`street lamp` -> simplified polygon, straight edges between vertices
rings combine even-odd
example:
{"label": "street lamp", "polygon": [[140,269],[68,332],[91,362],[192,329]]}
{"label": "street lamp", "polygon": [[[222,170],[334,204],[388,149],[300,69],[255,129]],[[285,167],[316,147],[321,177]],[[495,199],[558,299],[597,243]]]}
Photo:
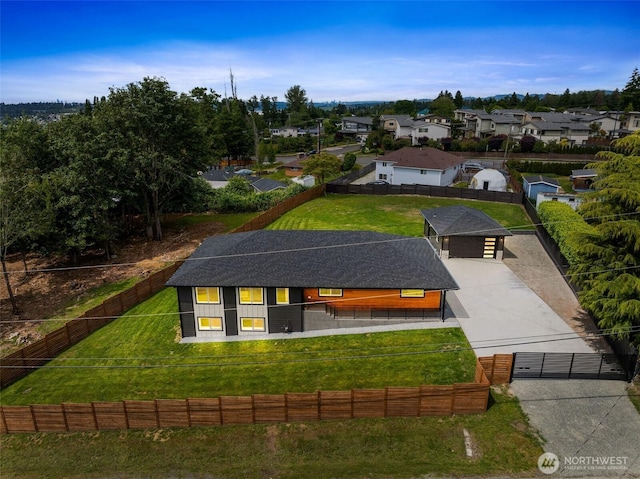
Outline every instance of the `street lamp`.
{"label": "street lamp", "polygon": [[321,136],[321,127],[323,119],[322,118],[318,118],[316,121],[318,122],[318,133],[317,148],[317,152],[320,153],[321,149],[321,139],[320,134]]}

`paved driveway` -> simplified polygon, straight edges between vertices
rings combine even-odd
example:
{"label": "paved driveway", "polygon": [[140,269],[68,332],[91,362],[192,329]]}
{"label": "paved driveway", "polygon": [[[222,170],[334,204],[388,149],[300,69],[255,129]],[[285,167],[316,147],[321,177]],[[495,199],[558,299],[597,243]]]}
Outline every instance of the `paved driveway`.
{"label": "paved driveway", "polygon": [[627,384],[622,381],[590,380],[518,380],[511,383],[511,390],[518,396],[523,411],[528,415],[531,425],[537,429],[543,438],[545,451],[555,454],[560,462],[560,469],[548,477],[615,477],[640,478],[640,416],[629,400],[625,389]]}
{"label": "paved driveway", "polygon": [[595,352],[566,322],[519,278],[513,271],[500,260],[449,258],[444,263],[460,286],[460,290],[448,294],[449,305],[468,339],[478,356],[490,356],[497,353],[505,353],[534,351],[555,352]]}

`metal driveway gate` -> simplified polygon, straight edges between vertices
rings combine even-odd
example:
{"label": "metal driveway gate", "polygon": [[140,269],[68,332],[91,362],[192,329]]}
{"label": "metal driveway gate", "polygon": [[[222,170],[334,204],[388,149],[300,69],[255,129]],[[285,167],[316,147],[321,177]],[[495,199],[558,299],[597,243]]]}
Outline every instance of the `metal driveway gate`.
{"label": "metal driveway gate", "polygon": [[516,352],[514,356],[512,379],[540,378],[551,379],[595,379],[628,380],[627,372],[619,364],[614,354],[587,353],[554,353],[532,352]]}

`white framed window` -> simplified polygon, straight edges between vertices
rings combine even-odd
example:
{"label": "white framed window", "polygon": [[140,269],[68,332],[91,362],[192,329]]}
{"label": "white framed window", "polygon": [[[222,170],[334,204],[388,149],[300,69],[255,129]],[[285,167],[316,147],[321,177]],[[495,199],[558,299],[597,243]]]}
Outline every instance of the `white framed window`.
{"label": "white framed window", "polygon": [[339,297],[343,295],[343,293],[342,289],[330,288],[319,288],[319,296],[323,297]]}
{"label": "white framed window", "polygon": [[266,331],[265,321],[265,317],[240,317],[240,326],[242,331]]}
{"label": "white framed window", "polygon": [[207,330],[222,331],[223,329],[222,317],[198,317],[198,329],[205,331]]}
{"label": "white framed window", "polygon": [[288,304],[290,303],[289,296],[289,288],[276,288],[276,304]]}
{"label": "white framed window", "polygon": [[406,298],[423,298],[425,295],[425,291],[422,289],[401,289],[401,297]]}
{"label": "white framed window", "polygon": [[421,168],[420,173],[421,175],[425,175],[428,174],[428,170],[422,169]]}
{"label": "white framed window", "polygon": [[196,303],[203,304],[220,304],[220,293],[218,287],[196,287]]}
{"label": "white framed window", "polygon": [[379,178],[377,179],[383,180],[387,180],[387,174],[379,174],[378,176]]}
{"label": "white framed window", "polygon": [[263,289],[254,287],[239,287],[239,300],[240,304],[246,305],[251,304],[264,304],[263,297]]}

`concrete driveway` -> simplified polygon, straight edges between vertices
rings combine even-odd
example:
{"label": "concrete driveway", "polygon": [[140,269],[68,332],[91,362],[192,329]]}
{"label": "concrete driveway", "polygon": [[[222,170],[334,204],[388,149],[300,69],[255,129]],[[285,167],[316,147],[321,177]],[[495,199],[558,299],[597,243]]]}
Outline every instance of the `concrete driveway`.
{"label": "concrete driveway", "polygon": [[450,258],[443,262],[460,286],[461,290],[447,293],[449,305],[475,352],[479,356],[489,356],[498,353],[527,352],[531,351],[546,352],[567,352],[586,353],[594,351],[563,319],[516,275],[513,271],[500,260]]}

